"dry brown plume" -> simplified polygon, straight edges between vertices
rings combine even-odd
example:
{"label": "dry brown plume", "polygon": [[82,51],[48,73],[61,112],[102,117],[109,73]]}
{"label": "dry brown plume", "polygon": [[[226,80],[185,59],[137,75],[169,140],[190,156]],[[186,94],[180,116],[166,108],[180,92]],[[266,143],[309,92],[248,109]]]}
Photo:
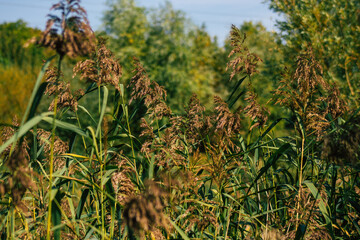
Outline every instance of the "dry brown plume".
{"label": "dry brown plume", "polygon": [[40,46],[48,47],[55,50],[61,57],[67,55],[73,58],[77,56],[84,56],[89,54],[94,47],[95,36],[90,27],[85,10],[80,5],[80,0],[62,0],[58,3],[53,5],[50,10],[56,12],[48,15],[49,18],[47,22],[45,31],[41,37],[37,42]]}

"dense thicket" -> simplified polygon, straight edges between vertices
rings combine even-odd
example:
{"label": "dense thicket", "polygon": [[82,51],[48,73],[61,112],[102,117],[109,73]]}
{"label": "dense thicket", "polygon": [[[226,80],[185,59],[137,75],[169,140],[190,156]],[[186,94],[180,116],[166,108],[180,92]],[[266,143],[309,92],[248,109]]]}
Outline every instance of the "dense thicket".
{"label": "dense thicket", "polygon": [[[337,0],[327,6],[318,1],[270,1],[270,7],[286,15],[281,25],[281,33],[269,33],[261,24],[247,23],[231,27],[229,38],[223,47],[209,37],[205,28],[193,26],[182,13],[173,9],[169,3],[158,9],[149,10],[139,7],[131,0],[112,1],[104,17],[104,31],[95,34],[90,30],[85,11],[78,0],[62,0],[53,6],[44,32],[34,31],[21,22],[0,25],[1,36],[11,36],[14,31],[22,30],[25,36],[11,42],[25,56],[33,51],[36,59],[46,58],[41,67],[30,96],[15,104],[5,99],[5,103],[26,106],[24,113],[1,127],[0,164],[0,239],[283,239],[358,239],[360,235],[360,179],[359,166],[360,122],[357,93],[354,89],[358,72],[358,42],[355,37],[359,28],[357,2]],[[1,68],[12,74],[18,74],[28,66],[7,48],[2,48]],[[38,34],[32,41],[32,51],[20,47],[33,32]],[[339,30],[346,43],[331,44],[339,38],[335,29]],[[15,111],[9,111],[4,113],[7,120]],[[346,27],[341,25],[344,18],[349,20]],[[1,47],[11,43],[5,38]],[[334,35],[329,34],[327,29],[333,29]]]}

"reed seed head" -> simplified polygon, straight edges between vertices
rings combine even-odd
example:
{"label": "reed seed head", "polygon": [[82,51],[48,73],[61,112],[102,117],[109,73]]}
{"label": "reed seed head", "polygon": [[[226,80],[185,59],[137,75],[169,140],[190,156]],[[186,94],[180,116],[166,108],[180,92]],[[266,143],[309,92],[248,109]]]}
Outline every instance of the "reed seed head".
{"label": "reed seed head", "polygon": [[258,127],[264,127],[268,119],[268,115],[270,114],[269,110],[262,106],[257,102],[257,96],[250,84],[248,94],[249,94],[247,98],[245,98],[245,101],[247,101],[247,105],[244,109],[244,111],[248,117],[250,117],[254,122],[254,123],[250,128],[250,132],[253,128]]}
{"label": "reed seed head", "polygon": [[108,84],[114,86],[120,92],[119,80],[122,75],[122,68],[118,61],[114,56],[112,52],[106,47],[106,43],[105,39],[99,38],[96,49],[93,53],[92,59],[87,59],[83,61],[78,62],[73,69],[73,79],[79,73],[81,81],[84,79],[88,82],[95,82],[99,86],[102,84]]}
{"label": "reed seed head", "polygon": [[168,229],[169,225],[168,221],[163,212],[164,206],[163,200],[164,192],[153,182],[148,181],[146,184],[146,191],[139,195],[133,197],[128,200],[125,206],[123,214],[124,219],[128,227],[132,229],[135,233],[139,235],[144,232],[150,231],[154,231],[158,227],[163,227],[164,229]]}
{"label": "reed seed head", "polygon": [[166,98],[167,94],[164,88],[154,81],[151,81],[148,76],[145,69],[137,58],[134,58],[134,65],[135,67],[133,71],[136,74],[132,77],[128,87],[132,88],[130,102],[129,100],[130,105],[133,100],[144,100],[144,103],[148,110],[149,117],[152,119],[161,119],[164,117],[168,117],[172,115],[171,110],[166,104]]}
{"label": "reed seed head", "polygon": [[84,56],[90,54],[94,47],[95,35],[91,29],[87,17],[86,12],[80,5],[80,0],[62,0],[58,3],[53,5],[50,10],[55,12],[48,15],[49,18],[47,22],[45,31],[41,37],[37,42],[39,45],[53,49],[61,56],[67,55],[73,58],[77,56]]}
{"label": "reed seed head", "polygon": [[250,52],[249,50],[244,44],[246,38],[246,34],[242,34],[238,28],[232,25],[230,35],[230,43],[233,48],[228,57],[230,58],[234,55],[236,57],[228,62],[226,70],[230,68],[232,69],[230,76],[230,81],[237,74],[245,74],[250,76],[257,72],[256,68],[258,63],[262,61],[260,57],[255,54]]}

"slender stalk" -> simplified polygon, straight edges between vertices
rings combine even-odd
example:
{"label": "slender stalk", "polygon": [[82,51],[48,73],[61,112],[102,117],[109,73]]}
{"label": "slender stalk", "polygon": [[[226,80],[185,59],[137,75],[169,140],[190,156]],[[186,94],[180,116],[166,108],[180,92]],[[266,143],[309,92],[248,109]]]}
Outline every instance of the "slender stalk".
{"label": "slender stalk", "polygon": [[297,228],[299,224],[299,220],[300,202],[302,194],[302,190],[303,172],[303,168],[304,152],[305,138],[306,137],[302,136],[301,151],[300,163],[299,170],[299,184],[298,197],[297,204],[296,227]]}
{"label": "slender stalk", "polygon": [[[104,160],[107,160],[102,158],[102,137],[101,128],[99,131],[99,151],[100,171],[100,197],[101,217],[101,225],[102,239],[104,239],[106,233],[105,228],[105,217],[104,200],[104,188],[102,182],[103,176]],[[101,117],[101,92],[100,87],[98,87],[99,110],[99,114]],[[102,121],[102,119],[99,119],[99,121]]]}
{"label": "slender stalk", "polygon": [[[53,176],[53,172],[54,152],[55,134],[55,130],[56,128],[55,122],[57,111],[58,94],[56,94],[54,101],[54,115],[52,125],[51,141],[50,152],[49,181],[49,200],[48,209],[47,230],[47,240],[50,240],[51,224],[51,219],[52,199],[52,192]],[[63,54],[59,56],[58,67],[58,72],[57,81],[58,81],[60,77],[61,67],[61,63],[63,58]]]}
{"label": "slender stalk", "polygon": [[226,228],[224,239],[227,239],[228,232],[229,230],[230,220],[232,212],[232,205],[231,205],[228,210],[228,214]]}
{"label": "slender stalk", "polygon": [[11,229],[10,233],[11,239],[15,239],[14,232],[15,234],[15,213],[14,206],[11,206],[10,225],[10,229]]}
{"label": "slender stalk", "polygon": [[134,168],[136,176],[137,184],[139,184],[140,180],[138,174],[136,164],[136,158],[132,136],[130,125],[128,113],[128,109],[125,105],[124,95],[125,94],[121,93],[122,100],[123,110],[125,113],[125,114],[127,125],[129,137],[132,151],[133,163]]}
{"label": "slender stalk", "polygon": [[[87,151],[87,147],[84,136],[81,136],[83,143],[85,151],[86,153]],[[77,111],[75,112],[77,121],[79,127],[81,128],[81,125]]]}
{"label": "slender stalk", "polygon": [[345,61],[344,67],[346,79],[351,95],[354,96],[355,94],[355,93],[351,84],[348,72],[347,65],[347,58]]}
{"label": "slender stalk", "polygon": [[50,155],[50,167],[49,178],[49,199],[48,210],[47,229],[47,240],[50,240],[51,219],[52,199],[52,192],[53,176],[53,172],[54,152],[55,132],[56,125],[55,127],[55,123],[57,108],[58,95],[56,95],[54,102],[54,112],[53,125],[51,138]]}
{"label": "slender stalk", "polygon": [[100,184],[101,196],[101,200],[100,205],[101,203],[101,217],[102,225],[101,223],[102,229],[102,239],[104,239],[105,233],[106,235],[105,228],[105,216],[104,201],[104,190],[102,182],[103,174],[103,162],[104,161],[100,160]]}

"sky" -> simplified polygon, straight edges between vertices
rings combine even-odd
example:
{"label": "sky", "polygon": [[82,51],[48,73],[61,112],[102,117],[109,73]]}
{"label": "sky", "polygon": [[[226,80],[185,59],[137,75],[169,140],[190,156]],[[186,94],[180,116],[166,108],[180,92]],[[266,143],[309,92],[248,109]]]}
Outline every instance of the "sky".
{"label": "sky", "polygon": [[[276,20],[281,18],[277,14],[271,11],[268,7],[269,3],[262,0],[170,0],[175,10],[181,10],[185,12],[187,17],[191,19],[198,26],[205,24],[206,29],[211,36],[217,36],[219,43],[222,43],[230,31],[231,24],[239,26],[245,21],[262,22],[265,27],[270,31],[276,31]],[[12,22],[21,19],[28,23],[28,26],[38,28],[43,30],[45,28],[46,16],[49,12],[50,7],[59,0],[0,0],[0,23],[7,22]],[[106,0],[82,0],[81,3],[87,12],[90,23],[93,30],[97,30],[101,28],[101,21],[104,11],[107,9]],[[161,4],[164,4],[165,0],[135,0],[137,5],[147,7],[157,7]]]}

